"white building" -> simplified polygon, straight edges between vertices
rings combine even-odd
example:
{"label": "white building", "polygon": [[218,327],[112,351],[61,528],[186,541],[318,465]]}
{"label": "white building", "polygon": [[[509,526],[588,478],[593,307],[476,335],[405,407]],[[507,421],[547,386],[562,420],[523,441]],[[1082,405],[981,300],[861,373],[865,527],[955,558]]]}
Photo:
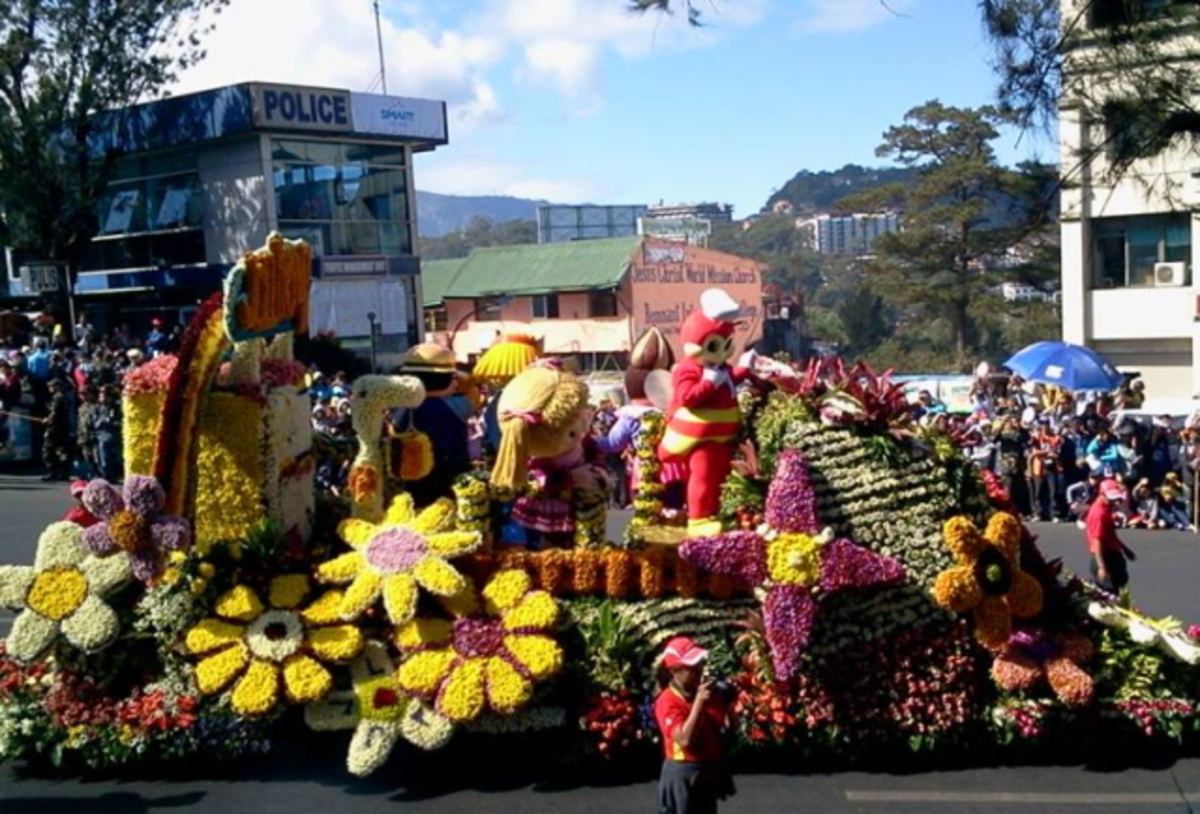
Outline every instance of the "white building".
{"label": "white building", "polygon": [[822,254],[849,255],[860,256],[870,254],[875,241],[882,235],[900,231],[899,217],[896,213],[868,214],[834,215],[824,214],[797,222],[797,228],[807,231],[811,248]]}
{"label": "white building", "polygon": [[[1067,185],[1062,194],[1062,303],[1064,340],[1093,347],[1125,371],[1140,371],[1153,398],[1189,397],[1200,392],[1200,311],[1194,270],[1197,259],[1197,223],[1192,213],[1200,206],[1200,159],[1183,144],[1152,158],[1139,160],[1114,182],[1109,172],[1113,149],[1121,149],[1119,112],[1122,78],[1097,77],[1112,88],[1107,116],[1064,103],[1061,115],[1062,166],[1078,184]],[[1063,19],[1085,19],[1092,27],[1106,24],[1105,10],[1116,0],[1063,0]],[[1139,0],[1150,11],[1165,5],[1161,0]],[[1187,31],[1188,49],[1194,53],[1196,33]],[[1098,153],[1088,162],[1079,157],[1091,149]]]}

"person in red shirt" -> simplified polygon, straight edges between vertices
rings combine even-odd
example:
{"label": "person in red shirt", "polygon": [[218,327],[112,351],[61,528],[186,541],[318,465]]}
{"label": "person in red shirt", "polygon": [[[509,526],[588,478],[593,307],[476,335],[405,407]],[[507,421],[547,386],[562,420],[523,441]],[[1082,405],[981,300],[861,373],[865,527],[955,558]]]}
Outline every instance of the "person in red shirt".
{"label": "person in red shirt", "polygon": [[82,497],[88,482],[79,478],[71,482],[70,491],[73,502],[72,506],[64,517],[65,521],[72,522],[86,529],[100,521],[82,504]]}
{"label": "person in red shirt", "polygon": [[1100,484],[1099,493],[1087,512],[1086,531],[1093,578],[1100,587],[1112,593],[1117,593],[1128,584],[1129,580],[1126,558],[1133,559],[1133,554],[1117,536],[1114,508],[1126,499],[1125,489],[1117,480],[1107,479]]}
{"label": "person in red shirt", "polygon": [[662,661],[662,671],[670,679],[655,701],[655,717],[662,736],[665,758],[659,784],[659,814],[715,814],[719,800],[736,793],[726,765],[722,735],[731,725],[728,700],[702,674],[708,653],[686,637],[676,637],[667,643]]}

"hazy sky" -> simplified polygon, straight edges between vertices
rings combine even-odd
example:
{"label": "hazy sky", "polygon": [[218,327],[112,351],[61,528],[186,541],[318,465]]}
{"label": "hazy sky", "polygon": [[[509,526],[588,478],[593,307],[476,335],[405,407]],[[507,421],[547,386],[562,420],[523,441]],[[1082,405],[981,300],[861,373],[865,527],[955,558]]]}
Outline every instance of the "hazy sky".
{"label": "hazy sky", "polygon": [[[974,0],[889,0],[891,12],[876,0],[701,0],[708,27],[690,30],[681,20],[629,15],[622,0],[381,0],[389,93],[443,99],[450,104],[451,144],[416,162],[417,187],[438,192],[542,197],[561,202],[643,203],[712,200],[731,202],[740,216],[759,210],[772,191],[801,169],[832,169],[847,163],[878,164],[874,151],[884,130],[912,107],[934,97],[959,106],[990,102],[995,84]],[[209,59],[183,77],[177,92],[251,80],[266,80],[378,91],[378,62],[371,0],[232,0],[209,41]],[[1006,162],[1033,156],[1054,160],[1057,149],[1051,140],[1006,134],[997,148]]]}

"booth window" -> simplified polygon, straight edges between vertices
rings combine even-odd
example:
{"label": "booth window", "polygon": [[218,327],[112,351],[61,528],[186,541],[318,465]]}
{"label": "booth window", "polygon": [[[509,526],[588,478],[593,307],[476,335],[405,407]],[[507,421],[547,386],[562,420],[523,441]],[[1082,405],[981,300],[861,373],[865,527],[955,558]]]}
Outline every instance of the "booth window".
{"label": "booth window", "polygon": [[1191,215],[1186,213],[1102,219],[1094,220],[1093,261],[1093,286],[1098,289],[1151,286],[1155,285],[1154,265],[1161,262],[1182,262],[1190,265],[1191,253]]}
{"label": "booth window", "polygon": [[547,295],[537,295],[532,298],[532,314],[534,318],[543,319],[556,319],[560,317],[558,295],[554,294]]}
{"label": "booth window", "polygon": [[341,255],[406,255],[412,253],[411,220],[405,152],[401,147],[364,144],[276,139],[273,143],[273,182],[281,231],[289,236],[309,239],[320,254]]}

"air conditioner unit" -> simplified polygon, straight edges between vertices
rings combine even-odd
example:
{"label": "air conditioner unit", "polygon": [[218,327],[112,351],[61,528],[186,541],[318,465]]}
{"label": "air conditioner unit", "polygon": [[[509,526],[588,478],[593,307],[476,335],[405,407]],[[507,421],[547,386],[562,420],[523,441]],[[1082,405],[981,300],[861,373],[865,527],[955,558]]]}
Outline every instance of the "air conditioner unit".
{"label": "air conditioner unit", "polygon": [[1159,287],[1180,287],[1186,285],[1186,262],[1164,262],[1154,264],[1154,286]]}

